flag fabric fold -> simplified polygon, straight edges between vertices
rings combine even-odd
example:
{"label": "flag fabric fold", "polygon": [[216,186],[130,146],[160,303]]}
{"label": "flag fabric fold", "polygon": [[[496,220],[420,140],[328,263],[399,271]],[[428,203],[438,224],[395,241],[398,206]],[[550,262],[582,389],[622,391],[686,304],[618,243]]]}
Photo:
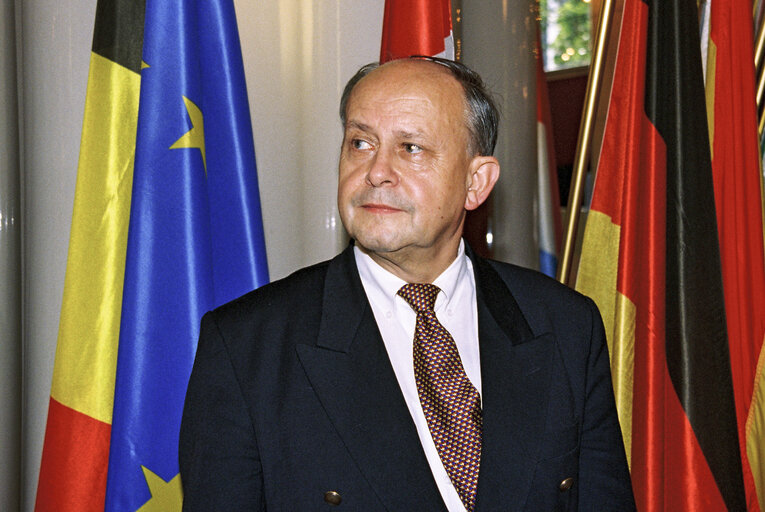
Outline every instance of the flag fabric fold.
{"label": "flag fabric fold", "polygon": [[692,0],[627,0],[625,4],[613,85],[591,207],[586,227],[576,288],[596,299],[607,329],[616,398],[639,510],[743,510],[746,504],[736,418],[726,322],[702,72],[696,3]]}
{"label": "flag fabric fold", "polygon": [[[89,124],[87,111],[74,211],[84,196],[95,218],[119,220],[120,246],[107,236],[109,231],[102,224],[88,231],[87,240],[116,253],[106,265],[91,248],[74,244],[81,218],[74,216],[66,283],[76,288],[86,280],[108,290],[92,300],[99,309],[93,314],[77,314],[77,304],[62,307],[61,329],[72,324],[79,329],[67,350],[87,359],[108,349],[109,367],[97,374],[92,369],[57,362],[62,381],[71,382],[87,375],[87,382],[77,383],[76,394],[89,394],[93,388],[104,388],[98,481],[72,470],[72,483],[99,497],[89,503],[68,501],[68,506],[44,489],[44,470],[59,478],[66,468],[43,462],[37,510],[180,510],[182,496],[178,471],[177,442],[184,396],[193,361],[201,316],[205,312],[268,281],[251,126],[234,8],[231,0],[147,0],[141,7],[141,35],[130,40],[131,111],[126,113],[121,98],[110,96],[93,99],[101,109],[118,110],[109,118],[95,111],[97,141],[110,140],[122,148],[122,160],[111,157],[99,144],[86,144]],[[123,24],[122,13],[134,11],[138,2],[126,0],[100,0],[98,10],[112,24]],[[94,338],[93,332],[103,330],[103,319],[111,320],[108,341]],[[79,186],[85,175],[82,160],[91,161],[94,180]],[[49,420],[50,442],[61,441],[61,430]],[[74,274],[75,261],[83,261],[87,271]],[[106,30],[97,17],[96,37]],[[126,32],[121,25],[111,30],[120,37]],[[119,197],[102,186],[119,187]],[[108,195],[96,204],[88,196]],[[120,78],[111,69],[104,80]],[[64,350],[60,333],[57,355]],[[54,381],[52,401],[59,395]],[[110,276],[105,285],[102,270]]]}

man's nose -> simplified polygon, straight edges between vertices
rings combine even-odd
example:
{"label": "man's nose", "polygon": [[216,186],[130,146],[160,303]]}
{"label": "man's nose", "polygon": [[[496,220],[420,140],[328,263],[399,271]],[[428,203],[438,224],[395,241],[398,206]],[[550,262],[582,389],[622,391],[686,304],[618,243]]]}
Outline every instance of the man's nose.
{"label": "man's nose", "polygon": [[398,175],[391,164],[392,158],[386,152],[378,151],[370,162],[370,166],[367,175],[367,182],[372,186],[377,187],[394,185],[398,183]]}

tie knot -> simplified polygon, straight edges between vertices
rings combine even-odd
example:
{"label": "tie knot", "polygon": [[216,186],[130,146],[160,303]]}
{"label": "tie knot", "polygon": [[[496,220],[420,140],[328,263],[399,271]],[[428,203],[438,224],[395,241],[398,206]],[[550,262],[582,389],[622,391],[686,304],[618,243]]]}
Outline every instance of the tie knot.
{"label": "tie knot", "polygon": [[403,286],[397,293],[401,297],[418,313],[425,311],[433,311],[438,293],[440,292],[440,288],[432,284],[426,283],[411,283]]}

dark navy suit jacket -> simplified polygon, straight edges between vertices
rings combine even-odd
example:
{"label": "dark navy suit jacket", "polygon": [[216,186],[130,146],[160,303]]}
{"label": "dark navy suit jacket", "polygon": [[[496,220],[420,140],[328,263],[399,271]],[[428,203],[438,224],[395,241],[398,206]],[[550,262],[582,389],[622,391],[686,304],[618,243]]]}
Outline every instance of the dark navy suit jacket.
{"label": "dark navy suit jacket", "polygon": [[[332,260],[301,270],[208,313],[203,319],[198,349],[188,389],[181,428],[180,461],[185,511],[273,510],[278,511],[346,510],[361,511],[445,511],[360,280],[351,247]],[[482,387],[483,433],[476,511],[508,510],[627,511],[635,508],[614,402],[605,337],[600,317],[593,301],[533,271],[478,258],[469,251],[476,277]],[[342,503],[336,508],[323,501],[326,491],[339,492]],[[561,483],[568,479],[571,488],[561,490]]]}

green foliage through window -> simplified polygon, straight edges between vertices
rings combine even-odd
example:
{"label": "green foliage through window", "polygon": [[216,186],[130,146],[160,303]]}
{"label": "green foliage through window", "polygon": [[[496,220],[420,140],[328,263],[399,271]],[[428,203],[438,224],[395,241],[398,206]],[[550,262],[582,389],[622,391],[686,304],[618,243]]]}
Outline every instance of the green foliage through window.
{"label": "green foliage through window", "polygon": [[591,34],[590,3],[582,0],[539,0],[541,19],[542,38],[545,56],[545,67],[547,71],[563,68],[589,65],[591,50]]}

